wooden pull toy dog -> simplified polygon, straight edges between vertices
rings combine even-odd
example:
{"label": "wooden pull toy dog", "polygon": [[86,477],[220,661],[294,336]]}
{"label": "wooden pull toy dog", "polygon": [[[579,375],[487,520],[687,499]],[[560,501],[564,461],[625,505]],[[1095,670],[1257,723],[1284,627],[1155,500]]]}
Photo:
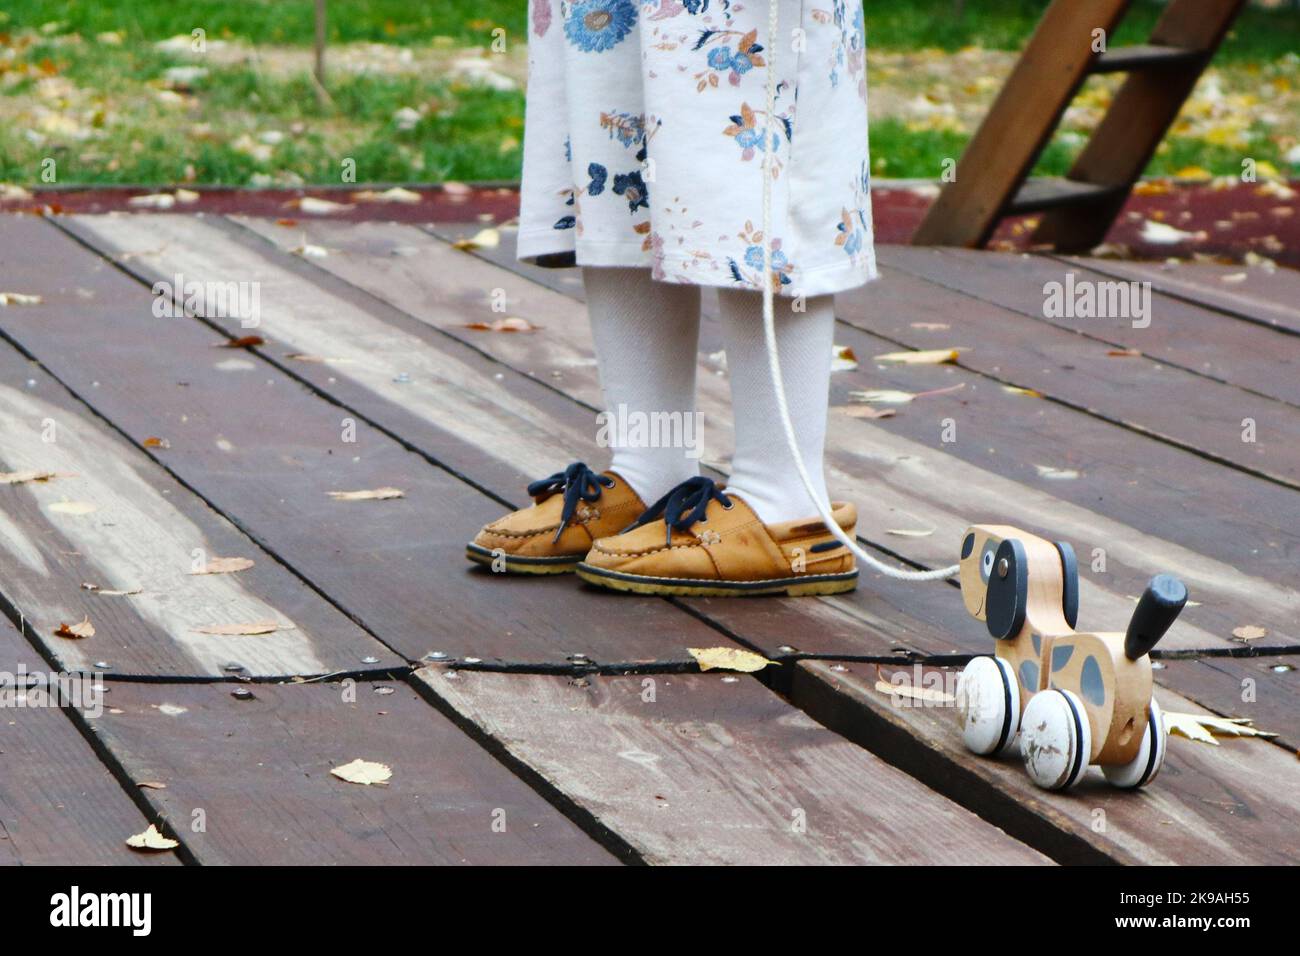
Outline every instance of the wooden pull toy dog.
{"label": "wooden pull toy dog", "polygon": [[1152,781],[1164,761],[1167,737],[1159,708],[1152,695],[1153,680],[1149,653],[1181,612],[1187,600],[1186,586],[1170,575],[1157,575],[1147,587],[1124,634],[1076,632],[1079,588],[1076,558],[1069,544],[1053,543],[1009,526],[977,525],[968,529],[963,541],[959,582],[966,609],[985,624],[996,641],[994,656],[975,658],[962,672],[956,693],[965,744],[974,753],[986,755],[1009,751],[1018,735],[1026,770],[1036,784],[1050,790],[1066,789],[1080,781],[1088,764],[1100,765],[1107,780],[1117,787],[1135,789]]}

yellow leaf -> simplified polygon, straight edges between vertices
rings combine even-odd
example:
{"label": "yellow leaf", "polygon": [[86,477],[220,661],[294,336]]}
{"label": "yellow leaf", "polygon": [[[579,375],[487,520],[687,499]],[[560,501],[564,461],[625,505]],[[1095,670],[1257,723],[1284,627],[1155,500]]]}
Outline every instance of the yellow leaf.
{"label": "yellow leaf", "polygon": [[282,625],[272,619],[247,623],[216,625],[194,628],[195,633],[219,636],[254,636],[267,634],[282,630],[294,629],[292,625]]}
{"label": "yellow leaf", "polygon": [[153,851],[165,851],[173,849],[180,845],[178,841],[165,837],[152,823],[145,832],[126,838],[126,845],[136,850]]}
{"label": "yellow leaf", "polygon": [[1244,625],[1233,629],[1232,634],[1239,639],[1247,641],[1259,639],[1265,637],[1269,633],[1267,629],[1263,627],[1255,625]]}
{"label": "yellow leaf", "polygon": [[96,633],[93,625],[87,615],[82,622],[70,625],[62,622],[58,629],[54,632],[56,636],[72,639],[79,639],[91,637]]}
{"label": "yellow leaf", "polygon": [[895,352],[875,356],[875,361],[902,364],[943,364],[957,361],[961,348],[947,349]]}
{"label": "yellow leaf", "polygon": [[357,201],[366,202],[399,203],[404,204],[418,204],[422,197],[416,192],[400,187],[393,187],[384,191],[367,190],[353,193],[352,198]]}
{"label": "yellow leaf", "polygon": [[471,251],[481,248],[497,248],[500,243],[500,234],[496,228],[485,228],[471,238],[459,240],[453,243],[453,247],[465,251]]}
{"label": "yellow leaf", "polygon": [[898,413],[894,408],[877,409],[865,406],[839,406],[836,410],[852,418],[881,419],[893,417]]}
{"label": "yellow leaf", "polygon": [[0,292],[0,306],[6,307],[12,305],[35,305],[39,304],[43,301],[41,296],[37,295],[32,295],[14,292]]}
{"label": "yellow leaf", "polygon": [[1011,394],[1021,395],[1028,397],[1039,398],[1043,397],[1042,393],[1032,389],[1018,387],[1009,385],[1005,385],[1002,390]]}
{"label": "yellow leaf", "polygon": [[383,487],[375,489],[348,491],[328,491],[329,496],[336,500],[345,501],[368,500],[383,500],[404,497],[404,492],[400,489],[389,487]]}
{"label": "yellow leaf", "polygon": [[387,785],[392,775],[391,768],[383,764],[357,759],[347,764],[330,769],[331,774],[338,778],[348,782],[363,785]]}
{"label": "yellow leaf", "polygon": [[951,703],[955,701],[954,696],[938,688],[930,687],[918,687],[908,684],[896,684],[880,679],[875,684],[875,689],[879,692],[901,697],[907,697],[912,699],[937,703]]}
{"label": "yellow leaf", "polygon": [[28,470],[16,472],[0,472],[0,485],[13,485],[31,482],[44,482],[57,477],[56,473],[48,471],[36,470]]}
{"label": "yellow leaf", "polygon": [[720,647],[710,648],[688,648],[688,652],[697,660],[701,671],[707,671],[715,669],[752,673],[760,670],[773,662],[758,654],[738,648]]}
{"label": "yellow leaf", "polygon": [[1276,734],[1255,729],[1251,720],[1244,718],[1227,718],[1210,715],[1196,715],[1171,712],[1166,711],[1163,715],[1166,728],[1170,734],[1176,733],[1195,741],[1218,745],[1213,734],[1224,736],[1242,736],[1275,737]]}
{"label": "yellow leaf", "polygon": [[232,573],[248,569],[254,566],[254,560],[245,558],[228,558],[216,557],[209,560],[201,570],[188,572],[192,575],[199,575]]}

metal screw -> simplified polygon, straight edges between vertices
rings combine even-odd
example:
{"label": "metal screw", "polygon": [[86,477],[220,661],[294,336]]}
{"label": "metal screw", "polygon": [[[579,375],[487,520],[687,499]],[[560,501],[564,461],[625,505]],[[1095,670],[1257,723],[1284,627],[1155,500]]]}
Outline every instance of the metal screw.
{"label": "metal screw", "polygon": [[793,653],[797,652],[797,648],[793,647],[789,645],[780,645],[777,649],[783,653]]}
{"label": "metal screw", "polygon": [[844,665],[839,663],[831,665],[831,670],[838,672],[848,672],[849,669]]}
{"label": "metal screw", "polygon": [[1283,673],[1288,672],[1294,669],[1290,664],[1279,664],[1274,666],[1270,669],[1276,673]]}
{"label": "metal screw", "polygon": [[245,669],[242,665],[236,662],[231,662],[224,665],[224,670],[232,672],[239,672]]}
{"label": "metal screw", "polygon": [[231,691],[231,696],[239,700],[251,700],[256,698],[252,691],[247,688],[241,687]]}
{"label": "metal screw", "polygon": [[447,654],[436,650],[435,652],[431,652],[425,655],[425,660],[441,660],[447,658]]}
{"label": "metal screw", "polygon": [[368,655],[362,658],[360,662],[367,664],[373,664],[378,663],[379,659],[377,657]]}
{"label": "metal screw", "polygon": [[94,668],[103,670],[107,670],[110,666],[108,662],[102,661],[98,661],[93,664]]}
{"label": "metal screw", "polygon": [[463,659],[464,663],[473,664],[481,663],[482,659],[475,657],[466,657]]}
{"label": "metal screw", "polygon": [[997,568],[998,578],[1005,578],[1009,571],[1009,560],[1005,557],[999,560]]}

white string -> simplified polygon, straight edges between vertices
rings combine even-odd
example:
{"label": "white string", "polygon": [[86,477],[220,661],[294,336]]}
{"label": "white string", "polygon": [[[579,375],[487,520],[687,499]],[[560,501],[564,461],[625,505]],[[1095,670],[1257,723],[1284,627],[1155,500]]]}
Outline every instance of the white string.
{"label": "white string", "polygon": [[763,315],[765,342],[771,380],[788,449],[803,484],[828,530],[861,561],[888,577],[908,581],[943,580],[959,573],[959,565],[928,571],[907,571],[885,564],[864,550],[840,526],[833,516],[828,502],[819,494],[808,472],[799,449],[791,418],[781,372],[775,332],[775,296],[772,275],[773,226],[771,160],[777,144],[777,131],[774,124],[776,97],[776,78],[775,59],[779,27],[779,0],[770,0],[767,58],[767,94],[762,165],[763,185]]}

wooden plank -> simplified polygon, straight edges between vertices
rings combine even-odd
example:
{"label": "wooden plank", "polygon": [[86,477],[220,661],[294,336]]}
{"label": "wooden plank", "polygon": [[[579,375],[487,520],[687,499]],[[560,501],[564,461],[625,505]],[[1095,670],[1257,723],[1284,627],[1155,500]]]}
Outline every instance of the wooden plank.
{"label": "wooden plank", "polygon": [[[882,250],[883,265],[908,273],[913,278],[898,277],[896,287],[903,294],[912,289],[961,311],[958,333],[966,337],[962,344],[971,348],[961,356],[960,364],[1000,381],[1038,390],[1072,406],[1285,485],[1300,489],[1300,417],[1292,406],[1140,356],[1115,358],[1105,345],[991,303],[953,292],[947,285],[957,283],[952,257],[936,251],[896,247]],[[1255,442],[1243,441],[1244,419],[1255,422]],[[849,295],[869,309],[869,291]],[[901,344],[929,340],[913,330]],[[1017,295],[1042,291],[1042,286],[1027,285]]]}
{"label": "wooden plank", "polygon": [[1269,271],[1264,268],[1206,262],[1172,264],[1087,257],[1062,257],[1063,261],[1077,264],[1100,274],[1136,281],[1150,282],[1155,291],[1250,322],[1300,334],[1300,271],[1283,267]]}
{"label": "wooden plank", "polygon": [[[1137,349],[1147,358],[1295,406],[1300,404],[1300,342],[1258,325],[1226,319],[1222,313],[1163,294],[1151,295],[1151,323],[1136,329],[1130,316],[1071,317],[1045,314],[1045,290],[1052,282],[1082,290],[1087,283],[1113,283],[1113,276],[1086,268],[1082,262],[1054,257],[986,254],[962,250],[942,250],[928,256],[917,250],[901,249],[894,267],[961,295],[939,295],[933,307],[968,308],[967,295],[1077,334],[1101,346],[1096,359],[1102,373],[1113,366],[1111,378],[1128,378],[1126,362],[1100,362],[1110,349]],[[1158,270],[1152,265],[1150,273],[1137,270],[1126,281],[1149,281]],[[917,287],[900,277],[892,286],[901,292]],[[1178,267],[1188,276],[1205,271],[1200,264]],[[1158,293],[1160,285],[1153,282],[1152,293]],[[1248,282],[1265,276],[1259,271]],[[1214,271],[1201,284],[1213,281]],[[1105,260],[1087,260],[1092,264],[1102,264]]]}
{"label": "wooden plank", "polygon": [[[248,677],[310,675],[403,665],[403,661],[333,608],[267,553],[107,426],[43,371],[6,346],[0,348],[0,379],[25,386],[0,384],[0,471],[54,472],[55,479],[0,487],[0,545],[10,558],[0,591],[9,610],[62,669],[148,676],[231,676],[233,663]],[[217,557],[248,558],[255,565],[238,573],[192,574]],[[280,630],[244,636],[204,633],[199,629],[273,621]],[[89,618],[95,635],[82,639],[59,637],[57,629]],[[95,321],[102,313],[78,305],[78,319]],[[7,323],[11,330],[28,321],[20,318]],[[102,590],[133,592],[115,596]]]}
{"label": "wooden plank", "polygon": [[[0,761],[4,768],[0,776],[0,865],[165,865],[178,863],[175,853],[141,854],[126,847],[125,838],[146,830],[149,822],[62,710],[45,705],[51,699],[38,689],[28,691],[25,677],[38,677],[43,688],[48,688],[52,674],[34,650],[7,621],[0,621]],[[95,694],[90,684],[75,692],[69,684],[69,693]]]}
{"label": "wooden plank", "polygon": [[675,675],[592,679],[576,682],[557,677],[490,674],[427,668],[416,673],[438,695],[513,756],[535,769],[548,786],[624,838],[644,861],[657,864],[1033,864],[1047,862],[1043,857],[817,724],[753,680],[735,675]]}
{"label": "wooden plank", "polygon": [[1100,29],[1109,34],[1131,4],[1129,0],[1057,0],[1048,7],[1011,74],[961,158],[956,179],[945,186],[911,241],[918,245],[980,246],[987,242],[997,224],[1001,210],[1021,185],[1083,80],[1096,56],[1092,49],[1093,31]]}
{"label": "wooden plank", "polygon": [[[1031,840],[1063,862],[1097,862],[1097,855],[1121,863],[1193,865],[1242,865],[1295,864],[1300,858],[1293,836],[1300,823],[1300,768],[1291,752],[1255,740],[1225,740],[1219,748],[1171,737],[1166,764],[1155,781],[1138,793],[1120,792],[1107,785],[1095,767],[1071,794],[1048,793],[1033,786],[1016,757],[989,759],[969,754],[962,744],[952,706],[897,706],[874,686],[883,675],[865,666],[806,662],[796,668],[793,693],[796,703],[826,725],[881,752],[904,769],[943,792],[953,794],[1014,835]],[[1159,688],[1156,695],[1165,711],[1198,712],[1191,701]]]}
{"label": "wooden plank", "polygon": [[1123,188],[1111,199],[1087,207],[1059,208],[1044,215],[1033,236],[1034,243],[1053,243],[1059,251],[1087,251],[1102,242],[1127,198],[1128,191],[1147,166],[1227,32],[1245,4],[1245,0],[1169,0],[1149,39],[1150,44],[1200,50],[1204,58],[1177,67],[1130,73],[1068,173],[1069,179]]}
{"label": "wooden plank", "polygon": [[[253,685],[251,698],[237,699],[224,684],[114,683],[111,695],[114,710],[89,723],[102,744],[115,754],[135,780],[157,781],[166,787],[142,792],[200,863],[225,865],[610,864],[617,860],[403,684],[363,682]],[[393,771],[387,785],[356,785],[331,776],[331,769],[359,759],[385,764]]]}
{"label": "wooden plank", "polygon": [[[153,455],[388,645],[413,661],[430,654],[495,663],[567,666],[574,654],[611,667],[637,662],[690,663],[685,647],[726,643],[719,634],[652,598],[619,603],[620,616],[609,615],[610,597],[552,581],[523,580],[471,570],[462,557],[464,543],[479,526],[501,515],[504,506],[374,427],[356,412],[322,401],[254,353],[232,353],[247,364],[236,372],[218,369],[210,358],[222,337],[197,320],[153,318],[149,291],[119,271],[98,267],[96,258],[42,221],[7,221],[2,224],[15,256],[63,262],[100,301],[112,304],[112,349],[86,333],[87,310],[42,307],[40,322],[8,323],[9,332],[77,392],[94,396],[95,409],[138,443],[151,434],[168,436],[172,446]],[[169,259],[161,275],[185,274],[195,279],[239,277],[261,283],[262,327],[274,358],[307,368],[341,400],[354,400],[400,427],[418,428],[431,457],[446,451],[467,467],[488,459],[536,462],[553,452],[539,429],[529,441],[514,424],[525,411],[539,424],[549,420],[524,402],[511,412],[513,388],[562,399],[530,381],[497,384],[482,357],[448,358],[361,310],[199,226],[201,231],[169,248],[188,246],[198,259]],[[406,497],[387,501],[335,502],[328,491],[399,487]],[[139,223],[139,250],[157,250],[169,240],[168,222]],[[355,365],[286,361],[286,352],[352,358],[366,371],[351,378]],[[126,227],[132,218],[100,219],[95,228]],[[516,464],[509,469],[513,495],[525,478]],[[556,607],[555,586],[567,589],[563,608]],[[467,382],[485,392],[477,404]],[[144,255],[128,260],[134,268],[148,262]],[[394,382],[406,370],[410,382]],[[173,390],[161,383],[186,382]]]}
{"label": "wooden plank", "polygon": [[1156,70],[1198,64],[1205,59],[1204,51],[1178,47],[1147,44],[1138,44],[1129,46],[1112,48],[1099,55],[1091,66],[1091,73],[1096,74],[1133,71],[1147,69]]}

